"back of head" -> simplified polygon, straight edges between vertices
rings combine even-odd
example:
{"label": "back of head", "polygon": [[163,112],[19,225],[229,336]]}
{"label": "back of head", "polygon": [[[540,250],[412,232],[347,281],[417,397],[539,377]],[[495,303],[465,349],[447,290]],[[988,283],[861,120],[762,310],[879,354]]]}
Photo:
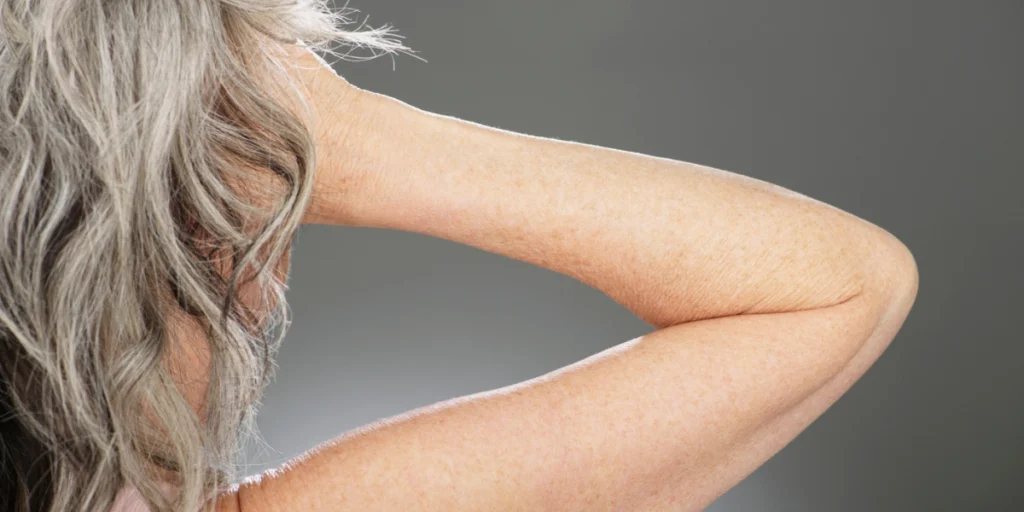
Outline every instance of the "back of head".
{"label": "back of head", "polygon": [[[267,325],[288,325],[283,283],[272,267],[288,249],[312,190],[314,143],[304,121],[266,88],[281,71],[279,45],[301,44],[337,55],[335,45],[391,51],[406,49],[389,36],[389,27],[352,33],[341,29],[354,9],[329,10],[322,0],[0,0],[0,511],[93,511],[109,509],[119,489],[134,486],[155,510],[197,510],[232,480],[237,443],[271,372],[273,351],[285,331]],[[177,383],[175,364],[191,349],[171,334],[173,311],[204,331],[203,360],[210,373],[198,412]],[[282,185],[273,205],[255,205],[234,185],[250,169],[262,169]],[[255,282],[263,293],[257,302],[239,300],[239,287]],[[167,497],[160,490],[169,483],[179,492]]]}

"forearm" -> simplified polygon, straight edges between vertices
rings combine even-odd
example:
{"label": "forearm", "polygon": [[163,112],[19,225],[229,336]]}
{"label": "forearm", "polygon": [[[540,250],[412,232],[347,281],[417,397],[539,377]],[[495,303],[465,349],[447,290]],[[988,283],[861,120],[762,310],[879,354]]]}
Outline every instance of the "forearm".
{"label": "forearm", "polygon": [[350,183],[359,182],[358,193],[342,194],[324,204],[318,222],[398,229],[440,237],[548,268],[594,286],[647,322],[661,327],[698,319],[738,314],[797,310],[834,305],[859,293],[870,280],[880,247],[900,245],[883,230],[841,210],[773,184],[729,172],[678,161],[578,143],[526,136],[426,112],[383,95],[368,92],[357,144],[345,147],[346,155],[337,159],[339,169],[325,171],[324,180],[345,178]]}

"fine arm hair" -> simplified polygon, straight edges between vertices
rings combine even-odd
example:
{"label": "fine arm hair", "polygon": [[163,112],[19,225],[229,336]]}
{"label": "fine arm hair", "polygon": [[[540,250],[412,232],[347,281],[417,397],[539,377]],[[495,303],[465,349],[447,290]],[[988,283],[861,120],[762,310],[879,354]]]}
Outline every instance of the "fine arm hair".
{"label": "fine arm hair", "polygon": [[[334,73],[316,52],[359,61],[340,47],[414,55],[389,28],[344,30],[354,9],[329,7],[327,0],[0,0],[0,510],[19,512],[120,512],[144,505],[150,512],[595,511],[699,511],[783,448],[853,385],[894,339],[913,305],[918,285],[917,266],[908,248],[887,231],[842,210],[776,185],[712,167],[568,141],[528,136],[424,111],[390,97],[356,88]],[[241,441],[250,435],[258,400],[272,373],[274,354],[290,322],[284,291],[289,246],[301,223],[400,230],[442,238],[566,274],[601,291],[655,328],[650,332],[533,379],[415,409],[350,431],[277,469],[245,478],[235,467]],[[209,375],[196,380],[195,367],[208,368]]]}
{"label": "fine arm hair", "polygon": [[[701,165],[574,142],[524,135],[425,111],[323,74],[327,81],[311,92],[323,109],[325,142],[308,223],[400,230],[442,238],[547,268],[593,286],[656,328],[653,332],[621,343],[575,363],[524,382],[432,404],[357,428],[222,496],[219,510],[250,512],[297,510],[316,512],[339,511],[696,511],[704,508],[783,448],[851,387],[892,342],[913,305],[919,287],[916,261],[908,248],[890,232],[838,208],[765,181]],[[345,92],[345,102],[319,101]]]}

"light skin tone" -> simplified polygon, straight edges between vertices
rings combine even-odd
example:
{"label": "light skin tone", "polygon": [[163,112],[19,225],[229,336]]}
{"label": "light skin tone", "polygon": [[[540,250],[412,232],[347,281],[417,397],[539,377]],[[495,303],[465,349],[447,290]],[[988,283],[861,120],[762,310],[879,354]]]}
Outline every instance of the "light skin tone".
{"label": "light skin tone", "polygon": [[589,145],[521,135],[419,110],[401,101],[352,86],[306,50],[295,50],[295,75],[313,109],[312,127],[318,147],[317,185],[306,223],[402,230],[446,239],[564,273],[600,290],[655,328],[654,332],[624,342],[574,364],[519,384],[435,404],[353,430],[284,466],[217,498],[220,512],[320,511],[687,511],[703,509],[779,451],[849,389],[893,340],[912,307],[919,283],[915,260],[905,246],[888,232],[853,215],[784,188],[741,175],[694,164]]}

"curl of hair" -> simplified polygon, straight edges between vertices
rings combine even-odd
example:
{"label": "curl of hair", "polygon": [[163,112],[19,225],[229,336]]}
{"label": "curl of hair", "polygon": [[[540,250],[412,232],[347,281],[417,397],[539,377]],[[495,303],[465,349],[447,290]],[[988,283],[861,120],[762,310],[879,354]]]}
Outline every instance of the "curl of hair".
{"label": "curl of hair", "polygon": [[[310,199],[315,161],[313,137],[303,119],[277,101],[265,85],[282,76],[283,63],[272,45],[296,44],[354,61],[351,50],[370,49],[374,56],[409,51],[390,28],[345,31],[352,8],[331,8],[322,0],[0,0],[0,511],[107,511],[122,488],[135,487],[153,510],[201,510],[238,477],[234,462],[245,434],[251,433],[255,408],[273,369],[273,355],[290,321],[282,281],[273,268],[288,249]],[[191,407],[167,361],[184,348],[171,334],[168,310],[181,311],[203,328],[210,375],[202,410]],[[283,187],[274,205],[256,205],[230,184],[246,169],[266,169]],[[263,295],[257,305],[239,299],[239,289],[256,282]],[[164,492],[169,481],[178,492]]]}

